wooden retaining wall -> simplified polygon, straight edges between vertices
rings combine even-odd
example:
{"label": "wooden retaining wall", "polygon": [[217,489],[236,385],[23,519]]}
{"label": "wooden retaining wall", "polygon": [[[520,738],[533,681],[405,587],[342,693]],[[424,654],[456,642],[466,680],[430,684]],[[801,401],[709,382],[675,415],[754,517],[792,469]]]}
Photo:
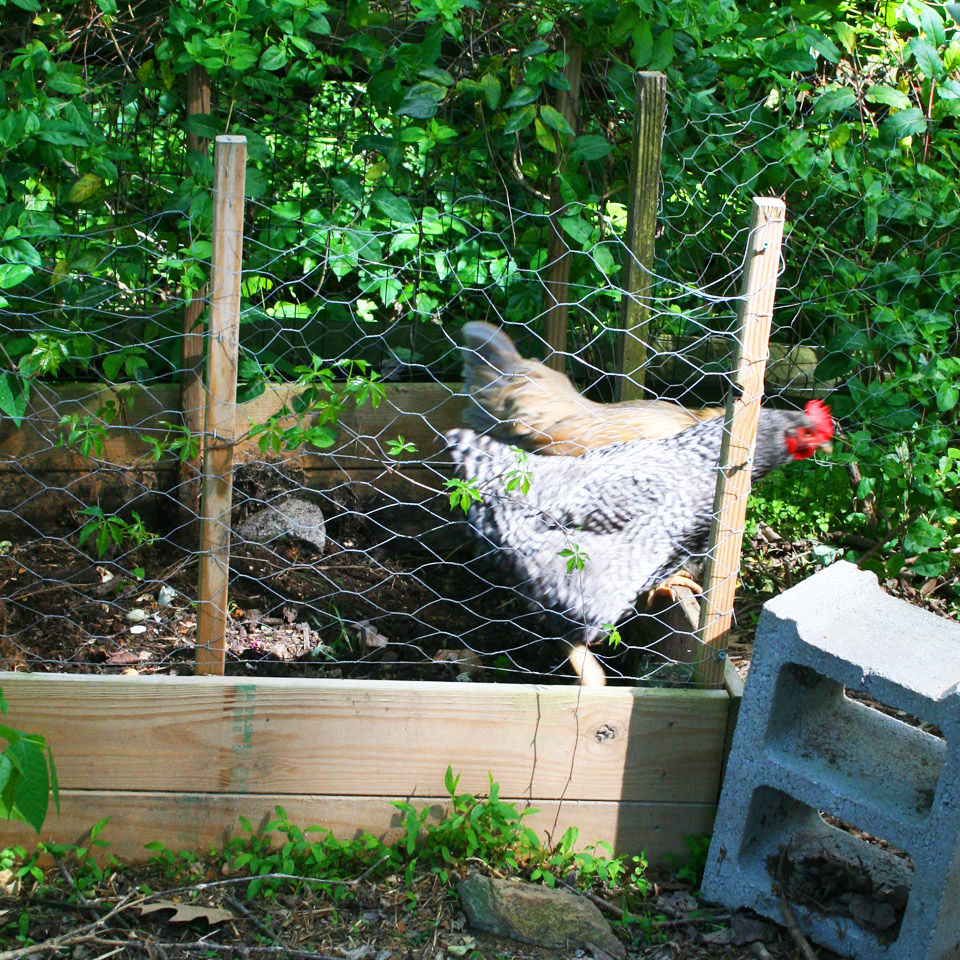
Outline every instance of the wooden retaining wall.
{"label": "wooden retaining wall", "polygon": [[[481,794],[488,790],[488,772],[500,785],[502,798],[539,809],[529,824],[542,836],[559,838],[569,825],[579,827],[580,847],[605,839],[620,853],[646,851],[651,860],[685,852],[683,837],[710,832],[718,794],[731,697],[723,690],[680,690],[425,682],[39,675],[0,673],[0,685],[10,706],[7,724],[46,736],[53,751],[60,776],[62,814],[51,811],[40,838],[70,843],[101,818],[112,817],[104,835],[111,852],[130,861],[148,857],[144,844],[157,839],[173,849],[204,849],[240,831],[239,816],[262,825],[280,804],[298,826],[322,825],[347,838],[362,830],[386,837],[399,829],[400,817],[389,801],[407,799],[439,816],[444,811],[444,775],[448,765],[462,775],[459,790]],[[21,824],[0,821],[0,846],[37,839]]]}

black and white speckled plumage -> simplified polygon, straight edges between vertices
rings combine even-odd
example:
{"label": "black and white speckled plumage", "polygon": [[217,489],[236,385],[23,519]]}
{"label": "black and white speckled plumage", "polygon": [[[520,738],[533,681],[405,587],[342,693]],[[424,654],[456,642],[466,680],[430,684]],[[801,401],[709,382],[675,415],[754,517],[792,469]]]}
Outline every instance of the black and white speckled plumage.
{"label": "black and white speckled plumage", "polygon": [[[508,446],[464,428],[446,434],[459,478],[477,479],[484,499],[470,508],[469,519],[482,547],[509,581],[548,615],[557,635],[593,641],[605,633],[603,624],[614,624],[629,612],[639,595],[681,568],[689,558],[704,555],[709,535],[723,428],[723,418],[706,421],[670,438],[617,443],[588,452],[577,458],[529,456],[530,486],[527,494],[506,491],[506,475],[517,469],[517,457]],[[791,459],[785,440],[788,431],[811,424],[803,413],[763,409],[761,413],[753,471],[753,482]],[[567,560],[558,554],[575,545],[587,558],[581,571],[567,572]]]}

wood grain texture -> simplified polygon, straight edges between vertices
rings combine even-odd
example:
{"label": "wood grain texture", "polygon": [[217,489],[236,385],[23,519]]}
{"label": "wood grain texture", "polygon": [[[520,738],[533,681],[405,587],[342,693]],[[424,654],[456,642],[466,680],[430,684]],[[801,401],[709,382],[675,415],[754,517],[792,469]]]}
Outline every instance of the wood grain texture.
{"label": "wood grain texture", "polygon": [[[195,291],[184,307],[180,378],[180,407],[184,424],[193,435],[199,435],[204,429],[205,397],[203,386],[204,334],[201,318],[206,304],[206,286]],[[187,74],[187,116],[208,115],[211,111],[211,92],[209,76],[202,66],[194,64]],[[201,461],[200,457],[187,459],[179,465],[180,481],[179,491],[180,501],[192,517],[198,516],[199,509]],[[209,152],[209,141],[187,130],[187,150],[207,156]]]}
{"label": "wood grain texture", "polygon": [[[94,383],[35,384],[22,427],[18,430],[9,418],[0,419],[0,472],[24,469],[34,472],[51,471],[86,473],[100,462],[114,466],[171,469],[176,462],[171,456],[157,465],[152,459],[150,446],[139,437],[163,438],[167,431],[160,421],[182,422],[176,384],[113,387]],[[412,460],[429,457],[443,450],[443,432],[462,425],[462,411],[469,401],[458,384],[428,383],[420,384],[384,384],[385,397],[379,406],[347,407],[340,416],[340,431],[334,452],[306,451],[312,469],[334,468],[336,459],[347,460],[359,469],[381,468],[389,461],[386,443],[400,433],[417,444],[418,453]],[[250,424],[263,422],[293,400],[304,389],[290,384],[267,385],[263,395],[235,406],[235,418],[230,429],[237,440],[234,457],[252,459],[260,457],[258,443],[249,436]],[[83,457],[75,448],[56,446],[62,431],[60,418],[74,414],[88,416],[107,429],[103,453],[98,460]],[[97,419],[97,411],[112,402],[119,408],[117,418],[109,424]]]}
{"label": "wood grain texture", "polygon": [[[544,339],[552,351],[544,360],[545,366],[564,372],[566,365],[567,333],[570,296],[569,290],[570,262],[569,248],[558,219],[565,206],[561,193],[559,175],[566,167],[565,156],[567,147],[565,143],[561,151],[557,175],[552,178],[551,187],[547,266],[544,301]],[[557,91],[555,109],[565,117],[576,135],[579,124],[578,116],[582,66],[582,45],[573,43],[568,52],[569,58],[564,73],[571,89]],[[569,140],[569,135],[556,133],[562,142]]]}
{"label": "wood grain texture", "polygon": [[11,707],[8,721],[23,730],[42,732],[53,749],[63,789],[186,791],[223,793],[434,796],[442,794],[447,765],[462,773],[461,790],[482,793],[492,772],[504,795],[535,800],[552,799],[705,803],[716,802],[729,702],[726,691],[575,687],[557,686],[329,680],[140,677],[10,674],[0,674],[0,684]]}
{"label": "wood grain texture", "polygon": [[626,256],[623,284],[624,291],[622,321],[624,331],[621,341],[618,387],[620,401],[644,398],[644,370],[650,333],[648,329],[655,250],[656,220],[659,203],[661,154],[666,110],[666,78],[663,73],[642,71],[637,74],[635,133],[631,151],[628,223],[626,243],[631,255]]}
{"label": "wood grain texture", "polygon": [[[275,806],[282,806],[293,823],[302,828],[315,825],[331,830],[339,839],[352,839],[365,831],[390,842],[402,835],[400,813],[390,802],[408,799],[402,796],[355,797],[294,794],[264,795],[86,791],[65,790],[61,794],[61,815],[52,810],[38,838],[28,826],[11,821],[0,821],[0,847],[20,843],[31,849],[37,839],[59,843],[77,843],[95,822],[111,817],[101,836],[110,846],[92,850],[101,859],[110,853],[128,862],[144,861],[152,855],[143,845],[158,840],[171,849],[206,852],[212,844],[220,849],[231,836],[243,835],[239,817],[244,817],[258,830],[275,818]],[[671,855],[686,855],[683,837],[710,833],[716,808],[709,804],[681,803],[620,803],[565,800],[561,805],[554,801],[532,804],[538,811],[523,820],[543,839],[559,839],[570,825],[579,829],[578,849],[606,840],[619,855],[645,852],[652,863]],[[418,810],[429,806],[431,823],[440,819],[450,809],[445,797],[422,797],[412,801]],[[516,803],[520,810],[530,805],[522,800]],[[271,838],[280,843],[281,835],[273,834]]]}
{"label": "wood grain texture", "polygon": [[748,496],[751,488],[751,473],[763,388],[785,216],[785,205],[780,199],[753,198],[739,309],[739,329],[733,360],[738,392],[728,395],[712,526],[703,577],[704,596],[699,627],[704,648],[698,664],[698,674],[702,684],[718,685],[724,677],[726,644],[731,621],[739,567]]}
{"label": "wood grain texture", "polygon": [[216,138],[210,290],[210,315],[207,372],[207,393],[202,455],[200,545],[196,661],[198,674],[223,674],[224,668],[232,494],[240,308],[246,151],[246,137],[220,135]]}

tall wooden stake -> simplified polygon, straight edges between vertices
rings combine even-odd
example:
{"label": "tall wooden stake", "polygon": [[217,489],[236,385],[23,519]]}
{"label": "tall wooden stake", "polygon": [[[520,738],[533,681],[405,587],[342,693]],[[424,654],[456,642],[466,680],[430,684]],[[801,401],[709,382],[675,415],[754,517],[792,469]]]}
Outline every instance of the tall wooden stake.
{"label": "tall wooden stake", "polygon": [[246,151],[246,137],[225,135],[216,137],[213,224],[209,305],[210,309],[207,391],[201,486],[201,542],[196,651],[197,674],[223,674],[224,670],[232,495],[232,480],[239,328]]}
{"label": "tall wooden stake", "polygon": [[[544,338],[553,351],[545,361],[546,365],[561,372],[565,369],[568,316],[570,264],[569,250],[557,217],[563,206],[559,178],[554,176],[551,188],[551,207],[549,223],[548,256],[548,268],[544,306],[546,312],[544,326]],[[560,90],[556,99],[556,109],[565,116],[575,133],[577,129],[582,59],[582,47],[575,43],[570,49],[565,75],[570,85],[570,91]],[[561,159],[559,171],[564,169],[565,161]]]}
{"label": "tall wooden stake", "polygon": [[[204,336],[200,320],[205,304],[205,289],[201,287],[185,305],[183,320],[182,354],[180,374],[180,407],[185,427],[195,436],[202,432],[204,424],[203,360],[204,356]],[[187,116],[208,115],[211,109],[210,86],[208,75],[203,67],[195,65],[188,72]],[[200,458],[188,458],[180,466],[179,500],[192,517],[198,517]],[[189,152],[208,153],[209,141],[187,130],[187,148]]]}
{"label": "tall wooden stake", "polygon": [[763,387],[785,216],[785,204],[778,199],[753,198],[739,310],[739,334],[733,355],[739,395],[728,394],[711,532],[704,572],[704,596],[699,627],[702,644],[697,670],[698,678],[704,685],[717,685],[723,681],[727,646],[740,562],[742,542]]}
{"label": "tall wooden stake", "polygon": [[623,278],[622,336],[620,344],[619,371],[617,397],[623,401],[643,397],[644,369],[646,361],[650,300],[654,267],[656,220],[659,203],[661,155],[666,111],[666,76],[658,72],[639,72],[637,77],[635,137],[632,144],[627,234],[628,250]]}

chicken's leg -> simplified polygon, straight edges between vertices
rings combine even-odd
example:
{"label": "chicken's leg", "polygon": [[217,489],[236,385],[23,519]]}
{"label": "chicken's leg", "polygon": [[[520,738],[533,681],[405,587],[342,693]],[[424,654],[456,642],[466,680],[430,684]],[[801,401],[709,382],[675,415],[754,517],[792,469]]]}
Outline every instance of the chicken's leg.
{"label": "chicken's leg", "polygon": [[674,587],[685,587],[695,594],[703,594],[703,589],[692,576],[685,570],[681,569],[667,580],[663,581],[648,592],[646,602],[647,610],[651,610],[658,600],[664,599],[669,603],[676,603],[680,599]]}

